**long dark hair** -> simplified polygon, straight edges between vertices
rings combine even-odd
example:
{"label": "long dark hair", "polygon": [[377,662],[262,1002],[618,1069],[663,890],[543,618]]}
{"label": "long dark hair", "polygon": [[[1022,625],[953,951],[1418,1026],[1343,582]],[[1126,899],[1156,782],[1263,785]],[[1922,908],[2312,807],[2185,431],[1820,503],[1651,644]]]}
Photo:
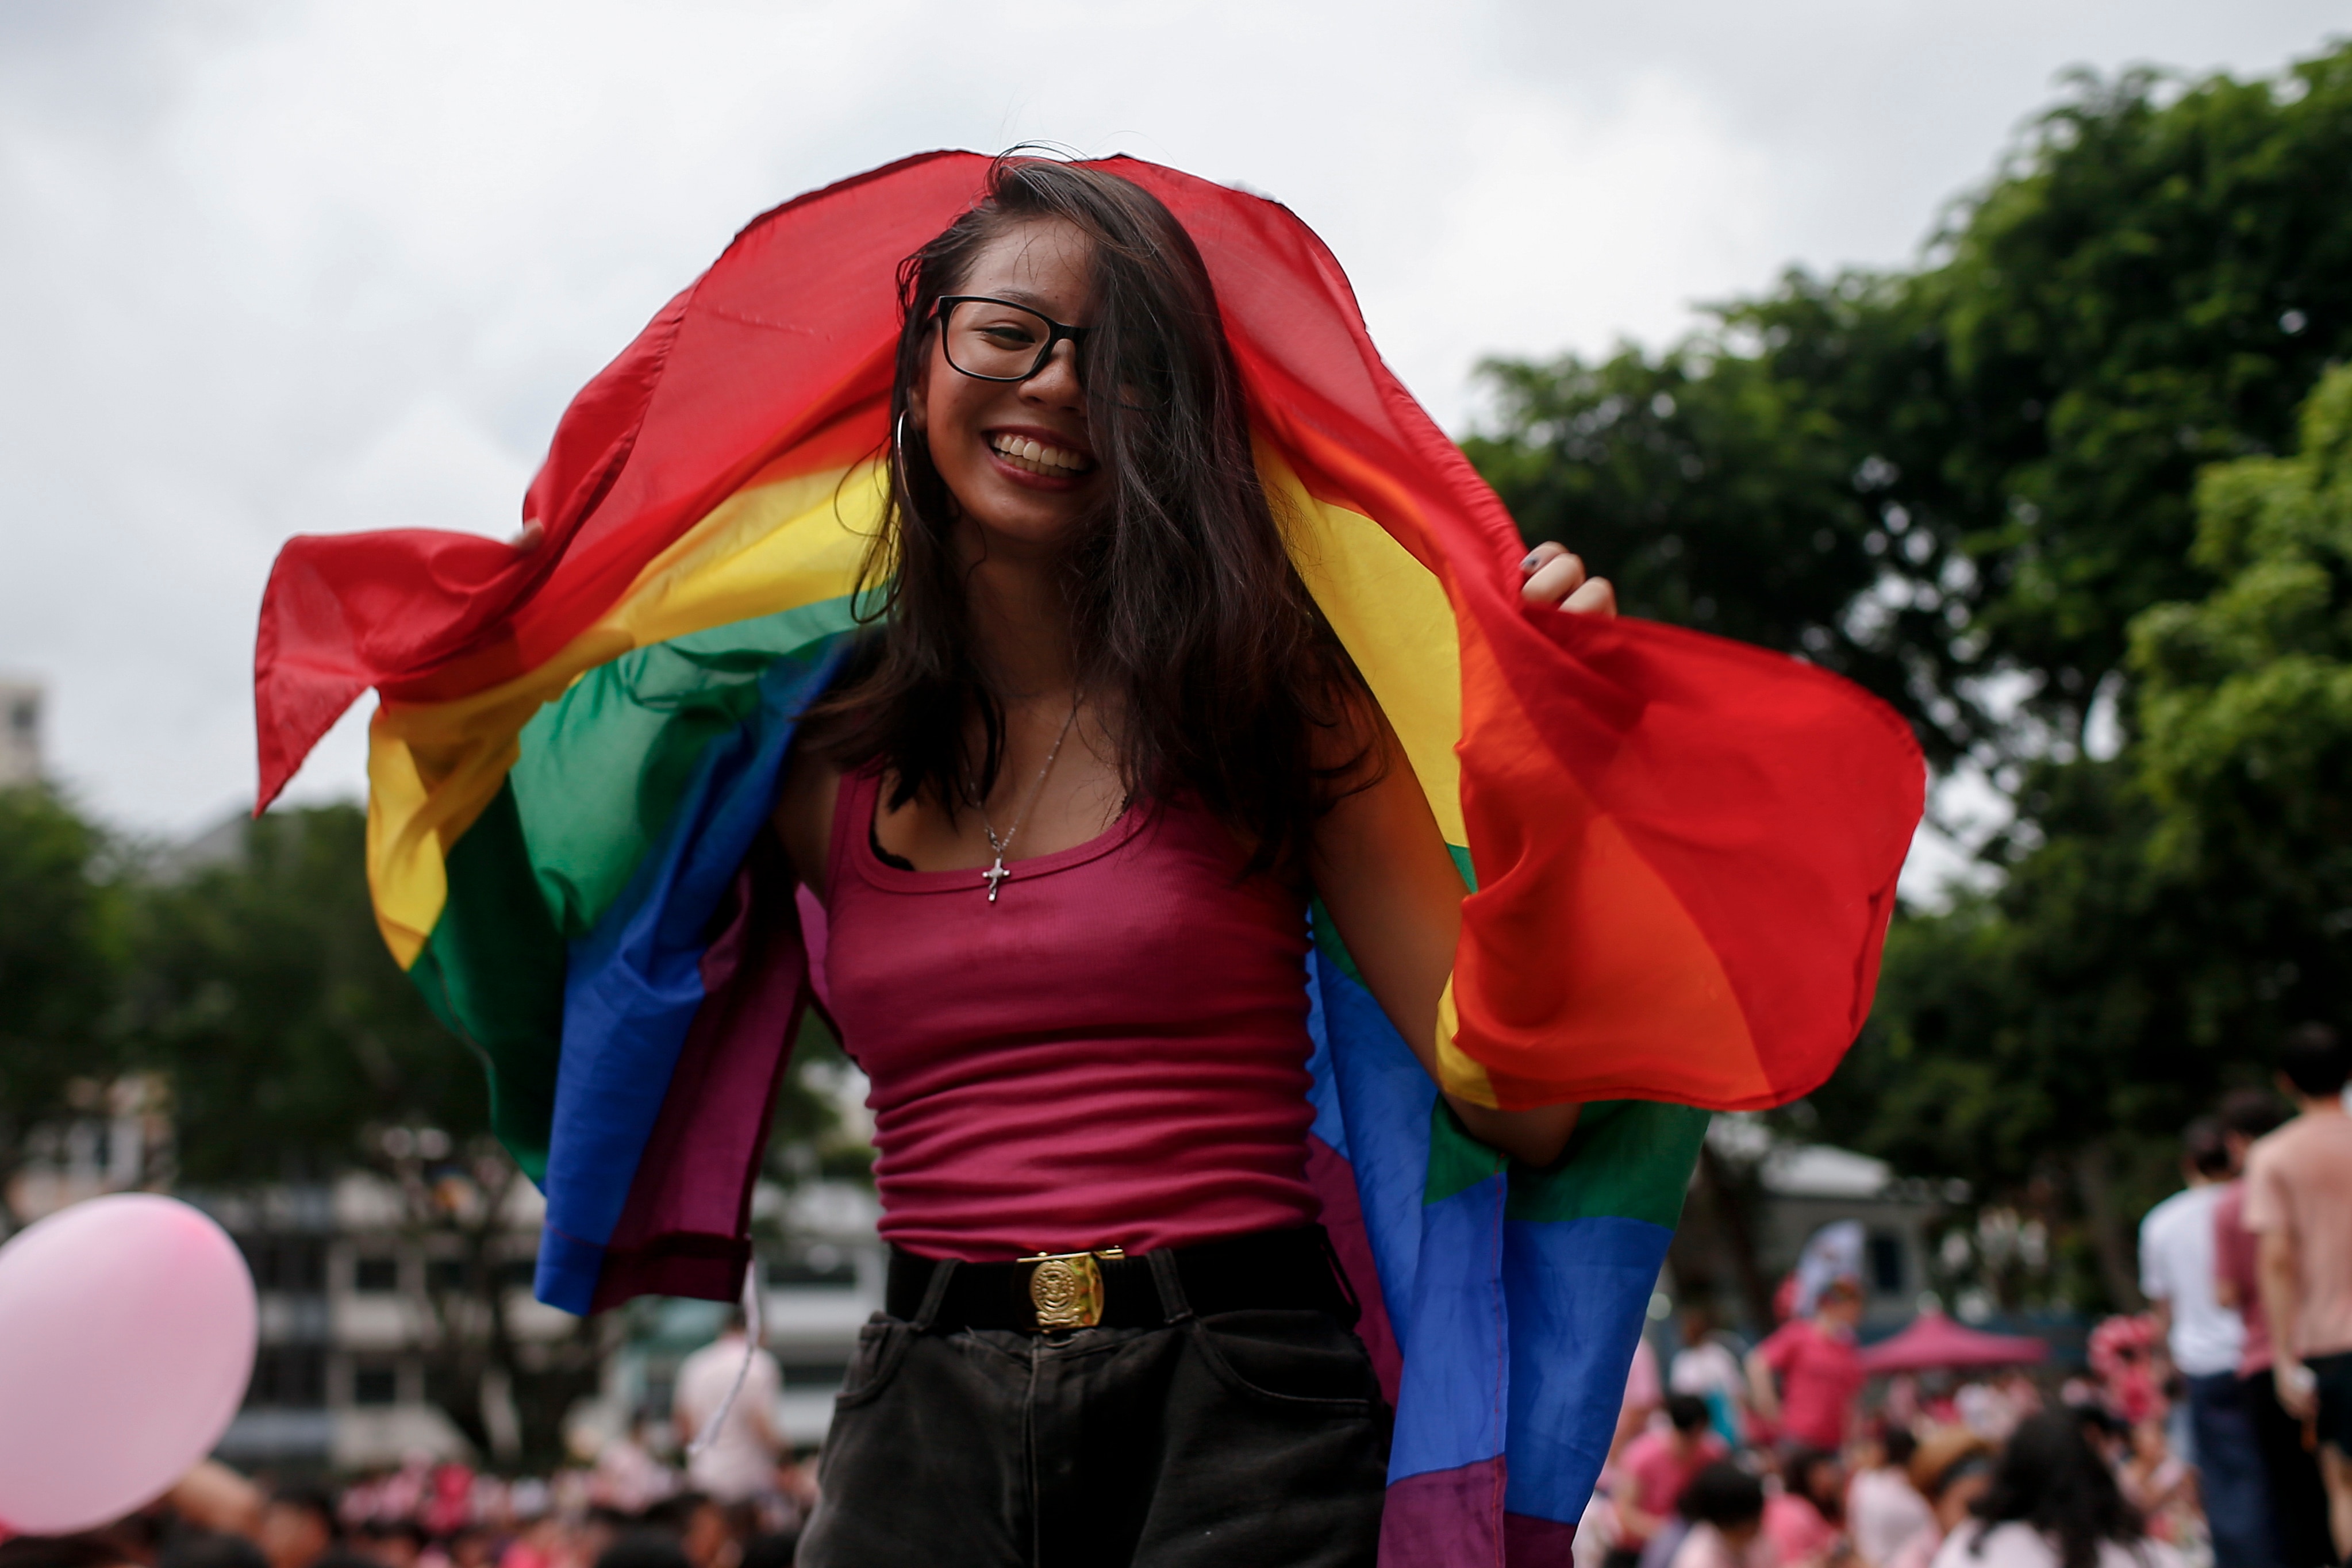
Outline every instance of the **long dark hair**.
{"label": "long dark hair", "polygon": [[[877,626],[845,679],[813,713],[826,720],[821,749],[845,769],[881,763],[894,775],[893,807],[924,795],[953,813],[987,794],[1003,762],[1003,698],[973,659],[962,570],[952,542],[957,504],[907,414],[909,393],[929,364],[935,301],[960,288],[982,247],[1014,226],[1044,219],[1067,222],[1090,240],[1093,318],[1078,363],[1095,455],[1107,474],[1106,496],[1075,529],[1061,566],[1081,689],[1117,697],[1121,782],[1131,797],[1162,801],[1185,789],[1252,843],[1251,869],[1296,869],[1314,819],[1369,753],[1363,684],[1292,566],[1254,463],[1243,387],[1206,268],[1190,236],[1162,203],[1133,183],[1101,170],[1009,153],[993,163],[982,201],[899,267],[902,320],[893,393],[888,513],[861,570],[860,601]],[[1316,729],[1341,728],[1345,767],[1314,765]],[[981,754],[968,755],[966,718],[981,717]]]}
{"label": "long dark hair", "polygon": [[2021,1422],[2012,1433],[1996,1468],[1990,1488],[1971,1509],[1983,1524],[1971,1551],[1981,1553],[1984,1531],[2002,1522],[2021,1521],[2053,1541],[2063,1568],[2095,1568],[2102,1540],[2130,1545],[2141,1538],[2144,1527],[2138,1512],[2124,1499],[2110,1468],[2086,1438],[2081,1418],[2073,1411],[2038,1413]]}

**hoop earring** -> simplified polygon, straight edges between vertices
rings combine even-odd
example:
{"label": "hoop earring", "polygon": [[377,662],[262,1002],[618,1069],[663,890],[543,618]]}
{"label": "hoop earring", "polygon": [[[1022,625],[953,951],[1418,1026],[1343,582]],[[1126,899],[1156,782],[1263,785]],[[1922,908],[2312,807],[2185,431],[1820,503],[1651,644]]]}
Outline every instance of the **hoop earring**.
{"label": "hoop earring", "polygon": [[904,436],[905,410],[902,406],[897,414],[894,428],[893,445],[894,458],[903,476],[905,464],[904,450]]}

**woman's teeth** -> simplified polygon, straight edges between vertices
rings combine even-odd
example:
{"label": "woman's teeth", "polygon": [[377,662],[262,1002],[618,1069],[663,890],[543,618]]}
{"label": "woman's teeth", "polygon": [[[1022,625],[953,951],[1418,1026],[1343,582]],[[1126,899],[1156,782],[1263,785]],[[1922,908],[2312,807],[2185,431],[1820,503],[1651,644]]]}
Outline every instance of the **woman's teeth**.
{"label": "woman's teeth", "polygon": [[1091,459],[1083,455],[1040,442],[1033,438],[1008,435],[999,435],[991,438],[992,449],[1015,466],[1030,472],[1054,477],[1070,477],[1087,471],[1092,466]]}

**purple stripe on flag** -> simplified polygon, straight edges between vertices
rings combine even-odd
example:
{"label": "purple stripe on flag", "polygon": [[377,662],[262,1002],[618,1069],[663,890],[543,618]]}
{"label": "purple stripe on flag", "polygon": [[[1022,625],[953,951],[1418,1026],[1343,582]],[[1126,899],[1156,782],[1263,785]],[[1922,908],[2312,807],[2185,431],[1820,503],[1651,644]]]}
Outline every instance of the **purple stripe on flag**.
{"label": "purple stripe on flag", "polygon": [[1402,1360],[1381,1287],[1351,1164],[1318,1136],[1308,1135],[1307,1177],[1322,1204],[1321,1220],[1363,1312],[1355,1331],[1368,1350],[1386,1400],[1395,1405],[1402,1375]]}
{"label": "purple stripe on flag", "polygon": [[1391,1484],[1387,1489],[1379,1555],[1380,1568],[1506,1568],[1505,1545],[1499,1525],[1505,1484],[1505,1461],[1498,1457],[1445,1470],[1423,1472]]}
{"label": "purple stripe on flag", "polygon": [[726,1300],[738,1294],[749,1251],[745,1235],[751,1193],[763,1151],[777,1079],[785,1065],[806,972],[792,872],[773,841],[762,837],[737,874],[718,913],[723,928],[701,958],[699,970],[705,999],[697,1011],[604,1257],[592,1310],[647,1292]]}
{"label": "purple stripe on flag", "polygon": [[1507,1512],[1502,1516],[1507,1568],[1571,1568],[1576,1525],[1519,1513]]}

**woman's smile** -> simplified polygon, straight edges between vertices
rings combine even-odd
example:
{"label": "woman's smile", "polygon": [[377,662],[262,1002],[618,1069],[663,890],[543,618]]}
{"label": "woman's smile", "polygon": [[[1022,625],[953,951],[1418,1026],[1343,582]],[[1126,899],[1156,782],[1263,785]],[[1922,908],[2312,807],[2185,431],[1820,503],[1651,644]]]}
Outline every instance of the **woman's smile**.
{"label": "woman's smile", "polygon": [[1096,460],[1076,438],[1030,426],[996,427],[984,432],[987,445],[1008,478],[1018,483],[1034,483],[1035,489],[1071,489],[1096,468]]}

